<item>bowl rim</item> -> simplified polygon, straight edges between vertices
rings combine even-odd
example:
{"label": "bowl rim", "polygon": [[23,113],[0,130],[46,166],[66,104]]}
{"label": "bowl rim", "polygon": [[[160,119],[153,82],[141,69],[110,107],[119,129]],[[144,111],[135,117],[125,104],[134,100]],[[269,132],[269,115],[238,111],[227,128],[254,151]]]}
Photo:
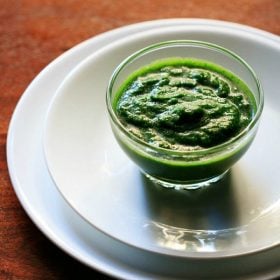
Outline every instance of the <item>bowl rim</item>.
{"label": "bowl rim", "polygon": [[[182,158],[192,156],[204,156],[207,154],[214,154],[223,151],[226,147],[227,149],[247,135],[256,125],[262,113],[264,105],[264,95],[262,86],[260,81],[252,67],[242,58],[234,52],[217,44],[211,43],[204,41],[179,39],[181,40],[172,40],[164,41],[147,46],[133,53],[123,60],[114,70],[110,78],[106,91],[106,106],[110,117],[113,122],[129,139],[146,148],[158,152],[167,156],[177,156]],[[149,52],[157,48],[162,47],[170,46],[172,45],[189,45],[207,47],[226,54],[243,64],[250,72],[256,84],[259,95],[259,102],[257,105],[257,109],[252,119],[249,124],[236,135],[228,140],[212,147],[195,150],[185,151],[168,149],[152,145],[142,140],[129,132],[121,122],[117,116],[114,109],[112,107],[111,94],[114,83],[118,75],[125,66],[130,63],[136,58]]]}

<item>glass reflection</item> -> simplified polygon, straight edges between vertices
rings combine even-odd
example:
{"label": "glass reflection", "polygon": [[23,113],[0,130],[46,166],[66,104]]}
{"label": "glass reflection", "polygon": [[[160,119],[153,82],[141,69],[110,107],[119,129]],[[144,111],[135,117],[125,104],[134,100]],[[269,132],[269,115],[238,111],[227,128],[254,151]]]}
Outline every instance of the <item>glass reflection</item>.
{"label": "glass reflection", "polygon": [[[143,183],[145,191],[148,214],[153,222],[148,225],[149,229],[156,237],[157,242],[159,246],[179,250],[186,250],[212,252],[218,250],[217,246],[222,247],[229,242],[233,242],[236,237],[238,231],[236,227],[240,224],[238,214],[236,202],[231,182],[231,176],[229,172],[221,181],[211,185],[206,189],[191,191],[182,190],[180,191],[164,188],[153,183],[143,176]],[[239,234],[246,229],[239,230]],[[217,236],[219,240],[217,243]]]}
{"label": "glass reflection", "polygon": [[146,225],[148,232],[152,234],[158,246],[175,250],[194,252],[212,252],[228,250],[237,250],[243,248],[253,247],[259,242],[271,244],[273,240],[261,240],[261,236],[267,236],[263,233],[271,231],[278,233],[275,237],[275,243],[279,242],[278,237],[280,233],[280,201],[277,197],[274,202],[265,203],[259,195],[254,192],[254,188],[248,188],[246,181],[242,176],[238,176],[228,173],[222,180],[212,185],[205,189],[190,191],[164,188],[153,183],[143,175],[142,179],[145,196],[145,204],[146,214],[151,222]]}

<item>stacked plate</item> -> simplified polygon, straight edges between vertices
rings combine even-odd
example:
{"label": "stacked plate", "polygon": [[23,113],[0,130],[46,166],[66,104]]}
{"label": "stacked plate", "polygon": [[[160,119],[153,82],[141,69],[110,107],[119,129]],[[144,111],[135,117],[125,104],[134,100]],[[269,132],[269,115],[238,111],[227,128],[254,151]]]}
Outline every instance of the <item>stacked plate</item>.
{"label": "stacked plate", "polygon": [[[280,185],[278,174],[280,167],[279,155],[280,129],[280,98],[278,93],[280,52],[280,40],[277,36],[245,26],[218,21],[173,19],[147,22],[116,29],[83,42],[58,58],[43,70],[34,80],[23,95],[14,113],[9,130],[7,150],[9,169],[14,188],[24,208],[34,222],[52,241],[69,254],[91,267],[116,277],[126,279],[206,279],[210,277],[216,279],[264,279],[280,276]],[[263,84],[265,95],[265,108],[257,137],[247,154],[235,165],[227,179],[205,192],[188,193],[159,188],[146,180],[118,147],[111,133],[105,103],[106,86],[114,68],[126,57],[135,51],[150,44],[173,39],[189,39],[206,41],[218,44],[235,52],[245,59],[255,70]]]}

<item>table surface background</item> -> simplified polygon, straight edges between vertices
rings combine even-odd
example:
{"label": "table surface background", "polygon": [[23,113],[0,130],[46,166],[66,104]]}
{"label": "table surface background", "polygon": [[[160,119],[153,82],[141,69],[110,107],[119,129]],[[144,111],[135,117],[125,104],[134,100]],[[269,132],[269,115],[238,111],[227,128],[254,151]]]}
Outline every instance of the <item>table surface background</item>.
{"label": "table surface background", "polygon": [[230,21],[253,26],[280,35],[280,0],[236,0],[232,1],[224,0],[181,0],[144,0],[140,1],[124,0],[117,1],[109,0],[66,0],[62,1],[52,0],[0,0],[0,163],[0,279],[74,279],[78,278],[83,279],[109,279],[109,277],[86,267],[64,253],[54,245],[38,230],[25,213],[16,197],[11,184],[7,168],[6,157],[6,143],[7,131],[10,119],[17,102],[27,86],[41,70],[55,58],[81,41],[114,28],[137,22],[155,19],[170,18],[206,18]]}

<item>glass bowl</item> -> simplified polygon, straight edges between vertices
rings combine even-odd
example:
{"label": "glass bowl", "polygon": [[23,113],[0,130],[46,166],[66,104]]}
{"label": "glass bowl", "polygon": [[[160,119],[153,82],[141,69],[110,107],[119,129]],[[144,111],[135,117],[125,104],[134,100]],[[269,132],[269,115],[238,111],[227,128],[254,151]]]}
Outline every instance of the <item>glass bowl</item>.
{"label": "glass bowl", "polygon": [[[220,46],[205,42],[185,40],[178,40],[174,41],[161,42],[144,48],[133,54],[120,63],[113,73],[108,85],[106,97],[106,101],[113,133],[120,146],[129,157],[150,180],[165,187],[171,187],[177,189],[196,189],[208,186],[222,178],[227,172],[244,154],[251,144],[256,134],[260,117],[263,109],[263,92],[259,81],[256,75],[252,69],[244,60],[234,53]],[[174,57],[189,58],[203,60],[220,66],[226,69],[242,80],[247,85],[254,96],[256,107],[254,115],[248,125],[236,135],[228,140],[215,146],[204,148],[197,150],[184,151],[167,149],[149,144],[128,131],[117,115],[113,105],[117,93],[122,84],[126,81],[127,77],[137,70],[158,60],[173,58]]]}

